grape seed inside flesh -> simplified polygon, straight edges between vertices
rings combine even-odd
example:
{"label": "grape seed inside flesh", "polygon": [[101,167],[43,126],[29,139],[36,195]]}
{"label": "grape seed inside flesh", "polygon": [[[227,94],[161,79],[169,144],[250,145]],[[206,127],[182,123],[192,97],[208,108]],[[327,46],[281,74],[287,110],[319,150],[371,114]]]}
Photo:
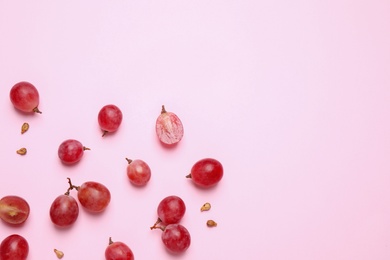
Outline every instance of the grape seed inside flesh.
{"label": "grape seed inside flesh", "polygon": [[159,218],[163,223],[168,224],[172,224],[177,223],[181,220],[185,213],[186,209],[185,203],[184,202],[180,197],[172,195],[165,198],[160,202],[157,209],[157,213]]}
{"label": "grape seed inside flesh", "polygon": [[50,217],[52,222],[56,225],[60,227],[67,227],[71,225],[77,220],[79,213],[79,208],[77,202],[74,198],[69,195],[59,195],[53,202],[50,208]]}
{"label": "grape seed inside flesh", "polygon": [[0,259],[3,260],[23,260],[27,259],[29,251],[29,246],[27,240],[23,237],[17,234],[12,234],[4,239],[1,243],[0,246]]}
{"label": "grape seed inside flesh", "polygon": [[194,164],[191,170],[191,173],[187,177],[191,178],[194,183],[201,187],[206,188],[211,187],[215,185],[222,179],[223,175],[223,168],[222,164],[218,161],[214,159],[210,158],[206,158],[201,160],[200,160]]}
{"label": "grape seed inside flesh", "polygon": [[16,108],[21,111],[26,112],[34,112],[41,113],[38,108],[39,102],[39,95],[38,91],[35,87],[35,86],[28,82],[23,81],[16,84],[11,88],[10,93],[10,99],[15,108]]}
{"label": "grape seed inside flesh", "polygon": [[0,218],[7,223],[16,225],[24,223],[27,219],[29,215],[30,211],[30,209],[29,205],[26,200],[20,197],[16,196],[4,196],[0,201]]}
{"label": "grape seed inside flesh", "polygon": [[122,242],[116,241],[118,242],[113,242],[108,245],[105,251],[105,259],[108,260],[134,260],[134,255],[130,248],[124,243]]}
{"label": "grape seed inside flesh", "polygon": [[137,186],[142,186],[147,184],[151,177],[151,172],[150,168],[147,163],[141,160],[131,160],[127,159],[129,163],[127,167],[127,175],[131,183]]}
{"label": "grape seed inside flesh", "polygon": [[61,143],[58,149],[58,155],[61,161],[65,164],[74,164],[81,160],[83,156],[84,152],[84,150],[88,150],[88,148],[85,148],[79,141],[72,139],[68,139]]}
{"label": "grape seed inside flesh", "polygon": [[166,226],[163,232],[161,237],[163,242],[165,246],[170,252],[175,254],[182,253],[188,249],[191,243],[191,238],[190,234],[187,229],[183,226],[179,224],[171,224],[167,226]]}
{"label": "grape seed inside flesh", "polygon": [[158,117],[156,121],[156,128],[155,126],[156,133],[158,137],[161,142],[168,145],[172,145],[178,143],[182,138],[184,134],[183,124],[177,115],[171,112],[167,112],[163,106],[161,114]]}
{"label": "grape seed inside flesh", "polygon": [[108,205],[111,199],[111,195],[109,190],[102,184],[95,182],[91,181],[83,183],[77,190],[79,192],[77,193],[78,199],[81,205],[91,212],[97,213],[103,211]]}
{"label": "grape seed inside flesh", "polygon": [[121,111],[117,106],[111,104],[105,106],[99,111],[98,118],[98,122],[100,127],[103,131],[103,136],[108,132],[116,132],[119,127],[122,121],[123,115]]}

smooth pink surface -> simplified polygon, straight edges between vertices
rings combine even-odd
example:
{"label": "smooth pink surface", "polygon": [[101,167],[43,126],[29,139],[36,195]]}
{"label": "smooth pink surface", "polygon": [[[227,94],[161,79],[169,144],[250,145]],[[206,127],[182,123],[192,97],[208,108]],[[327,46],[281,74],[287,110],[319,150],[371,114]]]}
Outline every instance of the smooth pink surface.
{"label": "smooth pink surface", "polygon": [[[55,259],[53,248],[63,250],[66,259],[103,259],[108,238],[126,243],[134,253],[136,259],[187,259],[342,260],[390,260],[390,2],[385,0],[363,1],[289,1],[285,0],[195,1],[20,1],[0,1],[0,43],[1,177],[0,196],[15,195],[24,197],[30,203],[31,211],[28,221],[21,227],[13,227],[0,222],[0,240],[13,233],[24,235],[30,246],[29,259]],[[67,176],[76,186],[88,181],[101,182],[111,190],[111,203],[102,214],[91,214],[82,209],[74,226],[68,230],[56,229],[50,221],[49,208],[54,199],[68,189]],[[158,202],[167,195],[178,195],[186,202],[187,210],[181,222],[191,233],[191,247],[178,258],[167,253],[161,241],[161,231],[148,229],[155,222]],[[217,158],[225,169],[223,180],[211,190],[199,189],[185,178],[196,161],[208,157]],[[155,123],[162,105],[179,116],[185,129],[184,138],[172,149],[162,146],[155,135]],[[14,84],[24,80],[32,83],[39,89],[41,114],[26,115],[14,109],[9,99],[9,91]],[[100,107],[110,103],[115,104],[123,111],[123,121],[118,131],[102,138],[97,118]],[[69,137],[79,140],[90,149],[75,166],[65,166],[58,159],[57,150],[60,143]],[[145,188],[134,187],[126,177],[126,158],[145,160],[152,170],[152,178]],[[20,129],[24,121],[30,124],[30,130],[21,136]],[[213,209],[200,213],[200,206],[209,201]],[[206,228],[208,218],[219,223],[215,228]],[[21,157],[15,151],[22,147],[27,147],[28,153]]]}

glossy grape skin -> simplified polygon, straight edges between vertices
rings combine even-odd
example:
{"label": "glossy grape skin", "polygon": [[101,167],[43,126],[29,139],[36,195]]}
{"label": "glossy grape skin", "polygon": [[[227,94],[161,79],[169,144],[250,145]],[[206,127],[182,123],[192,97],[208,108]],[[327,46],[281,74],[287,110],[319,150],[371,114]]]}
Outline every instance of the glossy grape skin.
{"label": "glossy grape skin", "polygon": [[79,209],[77,201],[71,196],[69,195],[59,195],[52,203],[49,211],[51,220],[56,226],[61,227],[68,227],[72,225],[77,219],[79,214]]}
{"label": "glossy grape skin", "polygon": [[38,108],[39,102],[39,95],[38,91],[35,86],[28,82],[24,81],[17,83],[11,88],[10,93],[10,99],[15,108],[21,111],[26,112],[34,112],[41,113]]}
{"label": "glossy grape skin", "polygon": [[194,164],[191,170],[191,173],[185,177],[191,178],[194,183],[199,186],[204,188],[208,188],[213,186],[215,185],[222,179],[223,175],[223,167],[221,163],[215,159],[210,158],[207,158],[200,160]]}
{"label": "glossy grape skin", "polygon": [[0,246],[0,260],[23,260],[27,259],[29,251],[29,246],[27,240],[23,237],[17,234],[12,234],[4,239],[1,243]]}
{"label": "glossy grape skin", "polygon": [[104,211],[110,202],[111,198],[111,194],[107,187],[102,184],[97,182],[90,181],[84,183],[79,187],[77,189],[78,193],[77,194],[78,199],[81,205],[90,212],[97,213]]}
{"label": "glossy grape skin", "polygon": [[185,252],[189,247],[191,243],[191,237],[189,232],[183,225],[177,224],[171,224],[165,227],[161,237],[164,244],[167,250],[172,253],[177,254]]}
{"label": "glossy grape skin", "polygon": [[112,104],[108,105],[107,105],[102,108],[101,109],[98,114],[98,122],[100,127],[103,131],[103,137],[106,133],[110,132],[114,132],[117,131],[122,121],[123,115],[120,109],[116,106]]}
{"label": "glossy grape skin", "polygon": [[168,145],[172,145],[176,144],[183,138],[184,132],[183,124],[177,115],[171,112],[166,111],[164,106],[162,106],[162,110],[156,121],[155,129],[159,140],[164,144]]}
{"label": "glossy grape skin", "polygon": [[83,156],[85,150],[89,150],[89,148],[84,147],[78,140],[70,139],[63,141],[60,145],[58,149],[58,156],[60,159],[62,163],[70,165],[79,162]]}
{"label": "glossy grape skin", "polygon": [[117,241],[116,242],[112,242],[110,238],[110,243],[107,247],[105,251],[105,259],[108,260],[134,260],[134,255],[132,251],[125,243]]}
{"label": "glossy grape skin", "polygon": [[184,202],[180,197],[173,195],[165,198],[160,202],[157,209],[157,213],[160,220],[165,224],[172,224],[177,223],[181,220],[184,215],[186,211],[186,207]]}
{"label": "glossy grape skin", "polygon": [[146,185],[149,181],[151,177],[151,172],[150,168],[147,163],[141,160],[134,160],[126,159],[129,163],[127,167],[127,176],[131,183],[137,186],[142,186]]}
{"label": "glossy grape skin", "polygon": [[20,197],[11,195],[12,196],[7,196],[3,197],[0,201],[0,218],[7,223],[15,225],[21,224],[25,222],[29,216],[30,210],[29,203],[28,205],[27,201]]}

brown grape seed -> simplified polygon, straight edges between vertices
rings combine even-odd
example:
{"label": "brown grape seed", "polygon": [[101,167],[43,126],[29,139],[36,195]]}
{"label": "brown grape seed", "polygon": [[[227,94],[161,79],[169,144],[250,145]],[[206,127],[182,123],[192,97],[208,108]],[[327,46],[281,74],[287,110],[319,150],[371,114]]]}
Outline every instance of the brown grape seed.
{"label": "brown grape seed", "polygon": [[21,148],[15,152],[18,154],[23,155],[25,155],[27,153],[27,149],[25,148]]}
{"label": "brown grape seed", "polygon": [[29,128],[29,124],[25,122],[25,124],[24,122],[21,128],[21,134],[24,134],[26,131],[27,133],[27,131]]}
{"label": "brown grape seed", "polygon": [[216,227],[217,225],[217,223],[216,222],[212,220],[208,220],[207,222],[207,226],[210,227]]}
{"label": "brown grape seed", "polygon": [[62,251],[55,249],[54,250],[54,251],[58,259],[59,257],[59,259],[63,258],[64,254]]}
{"label": "brown grape seed", "polygon": [[201,212],[210,210],[211,208],[211,204],[207,202],[208,203],[203,204],[203,205],[200,210],[201,210]]}

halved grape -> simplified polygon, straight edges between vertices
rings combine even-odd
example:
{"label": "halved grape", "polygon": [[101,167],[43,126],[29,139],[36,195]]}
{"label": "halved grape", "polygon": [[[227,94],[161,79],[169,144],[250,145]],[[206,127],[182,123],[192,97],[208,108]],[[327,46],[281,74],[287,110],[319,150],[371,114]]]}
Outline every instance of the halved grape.
{"label": "halved grape", "polygon": [[26,200],[18,196],[16,196],[10,195],[12,196],[7,196],[3,197],[0,201],[0,218],[7,223],[16,225],[24,223],[27,219],[29,215],[30,211],[30,209],[29,205]]}
{"label": "halved grape", "polygon": [[158,137],[161,142],[167,145],[173,145],[179,142],[182,138],[184,134],[183,124],[177,115],[171,112],[166,111],[164,106],[162,106],[162,110],[156,121],[156,125],[155,127],[156,133]]}

